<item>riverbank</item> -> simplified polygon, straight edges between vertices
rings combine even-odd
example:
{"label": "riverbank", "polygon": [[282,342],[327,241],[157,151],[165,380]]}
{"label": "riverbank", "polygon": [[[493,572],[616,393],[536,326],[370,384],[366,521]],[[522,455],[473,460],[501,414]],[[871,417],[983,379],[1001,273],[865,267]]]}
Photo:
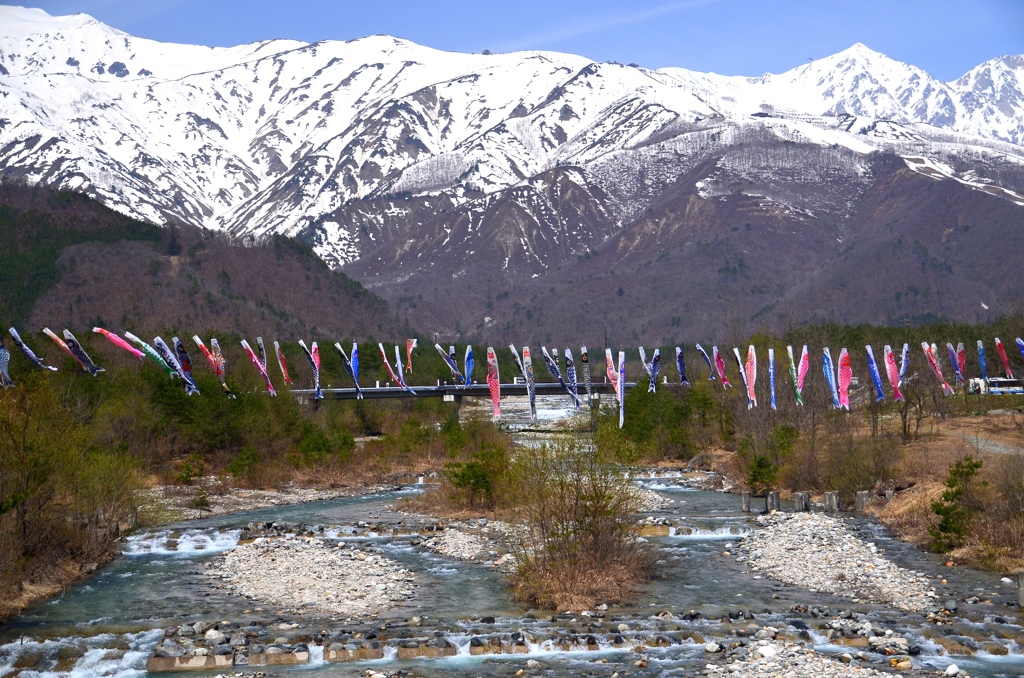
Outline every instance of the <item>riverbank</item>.
{"label": "riverbank", "polygon": [[292,480],[276,489],[254,489],[226,486],[216,476],[209,476],[196,480],[192,485],[162,485],[140,491],[139,496],[141,500],[140,513],[151,519],[146,521],[151,525],[191,520],[276,506],[289,506],[327,500],[386,492],[398,489],[400,485],[389,483],[320,488],[316,487],[302,487]]}
{"label": "riverbank", "polygon": [[[326,488],[302,487],[292,481],[275,490],[257,490],[234,487],[222,487],[220,478],[209,476],[197,480],[193,485],[162,485],[138,491],[140,524],[148,528],[157,527],[169,523],[193,520],[277,506],[281,507],[395,491],[402,486],[394,484],[373,484]],[[114,542],[109,550],[85,558],[66,558],[14,585],[14,593],[0,599],[0,620],[17,615],[33,604],[49,599],[88,579],[120,556],[122,542]]]}

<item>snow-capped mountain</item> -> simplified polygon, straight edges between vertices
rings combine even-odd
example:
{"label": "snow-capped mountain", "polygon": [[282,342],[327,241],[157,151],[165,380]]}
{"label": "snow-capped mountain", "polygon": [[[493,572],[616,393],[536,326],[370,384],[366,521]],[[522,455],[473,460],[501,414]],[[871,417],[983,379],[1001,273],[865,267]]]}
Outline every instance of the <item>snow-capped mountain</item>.
{"label": "snow-capped mountain", "polygon": [[900,157],[906,168],[935,179],[952,181],[1024,208],[1024,56],[1003,56],[980,65],[952,83],[859,45],[777,75],[730,77],[672,68],[652,70],[559,53],[464,54],[443,52],[388,36],[310,44],[281,40],[224,48],[166,44],[133,37],[83,15],[53,17],[40,10],[2,6],[0,21],[0,173],[52,186],[87,192],[119,211],[153,222],[180,221],[245,237],[281,233],[305,239],[330,265],[347,267],[387,295],[388,284],[414,279],[426,266],[454,268],[482,252],[505,282],[541,276],[568,260],[588,256],[661,203],[685,176],[702,201],[748,195],[794,218],[815,218],[837,238],[874,181],[877,154]]}

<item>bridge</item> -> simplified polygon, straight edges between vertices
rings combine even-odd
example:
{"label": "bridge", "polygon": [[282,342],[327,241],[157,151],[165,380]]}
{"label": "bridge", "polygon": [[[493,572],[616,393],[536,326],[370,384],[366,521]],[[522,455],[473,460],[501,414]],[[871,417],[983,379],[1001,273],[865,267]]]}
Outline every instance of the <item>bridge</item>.
{"label": "bridge", "polygon": [[[489,386],[485,383],[466,386],[460,386],[452,384],[442,384],[434,386],[411,386],[414,394],[398,386],[370,387],[361,389],[364,399],[407,398],[441,398],[448,397],[452,399],[466,397],[490,398]],[[356,388],[332,388],[322,390],[325,399],[342,400],[354,400],[357,396]],[[500,387],[502,396],[528,396],[528,386],[523,383],[502,383]],[[566,395],[565,391],[559,383],[544,382],[535,384],[536,395]],[[591,392],[597,394],[614,394],[614,389],[609,382],[592,383]],[[290,392],[298,398],[313,399],[314,389],[295,389]],[[586,388],[580,384],[578,388],[581,400],[586,400]],[[627,382],[624,386],[628,389],[636,387],[636,382]]]}

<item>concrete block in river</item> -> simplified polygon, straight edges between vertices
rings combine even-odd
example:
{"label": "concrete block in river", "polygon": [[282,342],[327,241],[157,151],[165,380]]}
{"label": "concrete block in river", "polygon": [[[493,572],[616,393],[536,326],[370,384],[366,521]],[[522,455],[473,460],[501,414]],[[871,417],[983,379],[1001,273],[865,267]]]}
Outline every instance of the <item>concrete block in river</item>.
{"label": "concrete block in river", "polygon": [[669,536],[670,532],[670,527],[665,525],[643,525],[640,530],[640,536],[645,537],[658,537]]}
{"label": "concrete block in river", "polygon": [[268,652],[256,654],[250,654],[248,657],[248,666],[278,666],[304,664],[309,662],[309,651],[300,651],[298,652],[290,652],[272,653]]}
{"label": "concrete block in river", "polygon": [[332,662],[341,662],[382,659],[384,655],[383,648],[379,643],[371,643],[367,642],[357,647],[345,646],[339,643],[333,644],[325,648],[324,655],[325,661]]}
{"label": "concrete block in river", "polygon": [[210,655],[200,656],[162,657],[151,656],[147,664],[147,671],[155,673],[200,670],[206,670],[228,668],[233,665],[233,658],[232,654],[222,655]]}

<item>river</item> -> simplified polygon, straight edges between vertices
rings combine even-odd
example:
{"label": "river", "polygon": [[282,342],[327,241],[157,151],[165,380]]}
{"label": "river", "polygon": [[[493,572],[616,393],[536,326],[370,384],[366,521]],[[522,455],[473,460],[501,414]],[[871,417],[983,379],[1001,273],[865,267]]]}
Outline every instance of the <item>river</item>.
{"label": "river", "polygon": [[[1016,642],[1024,633],[1019,624],[978,621],[1000,615],[1016,622],[1016,588],[993,574],[961,567],[946,568],[942,559],[892,539],[879,524],[865,517],[854,520],[859,535],[874,542],[888,558],[933,577],[942,599],[975,596],[992,602],[969,605],[971,619],[938,629],[921,617],[878,605],[858,603],[753,576],[735,557],[734,542],[751,528],[749,515],[741,513],[739,496],[686,488],[675,477],[637,477],[635,481],[675,501],[662,515],[690,528],[652,539],[662,554],[658,575],[632,605],[607,610],[602,618],[578,615],[552,616],[550,612],[524,609],[512,602],[501,575],[484,565],[448,559],[418,546],[407,536],[378,536],[354,529],[360,520],[394,524],[410,519],[387,508],[404,494],[423,491],[417,484],[396,492],[251,511],[171,525],[134,534],[124,542],[122,556],[90,580],[0,626],[0,676],[137,676],[145,674],[146,661],[167,627],[195,621],[282,621],[274,611],[256,612],[253,602],[211,586],[204,573],[217,555],[236,546],[243,526],[260,520],[329,527],[315,533],[327,540],[344,539],[366,550],[377,550],[416,573],[418,585],[414,597],[372,623],[402,626],[409,617],[421,617],[420,632],[440,631],[459,649],[456,657],[399,661],[390,649],[381,660],[336,664],[323,661],[323,648],[311,647],[311,664],[271,670],[274,675],[349,676],[371,669],[414,668],[419,675],[511,676],[531,658],[542,662],[535,672],[547,675],[586,674],[606,676],[627,670],[633,675],[693,674],[704,668],[704,641],[727,638],[742,624],[771,625],[796,634],[792,621],[803,621],[817,650],[839,654],[852,649],[829,643],[811,614],[792,611],[795,605],[827,606],[833,614],[848,609],[909,639],[920,651],[914,666],[941,669],[952,661],[975,677],[1024,675],[1024,651]],[[531,636],[528,655],[470,655],[469,643],[473,633],[506,634],[523,631]],[[981,648],[970,657],[943,657],[934,635],[966,638]],[[287,619],[316,634],[328,622],[294,617]],[[660,644],[643,650],[648,666],[634,666],[640,655],[625,648]],[[597,642],[596,651],[579,644],[588,634]],[[754,613],[754,620],[743,620],[742,612]],[[679,621],[686,612],[699,619]],[[615,636],[623,636],[625,644],[615,645]],[[656,617],[667,610],[673,619]],[[886,657],[873,657],[882,667]],[[493,624],[479,621],[494,616]]]}

